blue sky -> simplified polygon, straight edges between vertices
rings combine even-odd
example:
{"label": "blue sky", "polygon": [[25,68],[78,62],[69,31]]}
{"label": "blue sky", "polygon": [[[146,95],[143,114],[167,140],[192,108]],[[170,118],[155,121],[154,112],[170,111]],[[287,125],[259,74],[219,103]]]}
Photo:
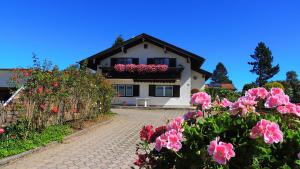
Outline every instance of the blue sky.
{"label": "blue sky", "polygon": [[254,49],[259,41],[264,41],[273,52],[274,62],[280,64],[280,72],[273,79],[284,79],[286,71],[295,70],[300,74],[300,1],[278,0],[256,0],[246,1],[236,0],[178,1],[170,0],[132,1],[134,0],[120,1],[109,0],[105,1],[77,0],[49,0],[37,1],[29,0],[23,1],[9,0],[0,2],[0,68],[8,68],[31,65],[32,52],[36,53],[40,58],[45,58],[62,68],[109,47],[110,47],[117,35],[122,34],[125,39],[132,37],[144,32],[200,55],[207,59],[202,68],[212,72],[218,62],[223,62],[228,70],[229,76],[240,90],[244,84],[255,80],[256,76],[249,72],[250,66],[246,63],[251,60],[249,55],[253,53]]}

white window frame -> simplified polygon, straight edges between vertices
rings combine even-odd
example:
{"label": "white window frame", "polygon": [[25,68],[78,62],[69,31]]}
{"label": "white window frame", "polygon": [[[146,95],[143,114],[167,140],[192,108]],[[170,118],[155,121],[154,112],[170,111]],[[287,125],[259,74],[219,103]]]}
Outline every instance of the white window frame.
{"label": "white window frame", "polygon": [[117,63],[120,64],[132,64],[133,63],[133,59],[131,58],[118,58],[118,59]]}
{"label": "white window frame", "polygon": [[[134,93],[133,89],[134,91],[133,86],[134,85],[126,85],[126,93],[125,91],[126,97],[132,97],[133,95],[133,91]],[[129,92],[128,87],[131,87],[131,94],[128,94],[128,90]]]}
{"label": "white window frame", "polygon": [[[123,97],[127,96],[126,95],[126,85],[121,84],[116,86],[118,86],[118,96]],[[124,94],[122,95],[120,95],[120,87],[124,87]]]}
{"label": "white window frame", "polygon": [[[134,85],[128,84],[129,85],[125,84],[116,84],[112,85],[115,90],[118,97],[133,97],[134,93]],[[120,95],[120,88],[123,87],[124,87],[124,95]],[[127,92],[129,91],[131,91],[127,89],[130,88],[132,89],[130,90],[133,92],[129,93]]]}
{"label": "white window frame", "polygon": [[[173,86],[165,85],[167,86],[158,85],[156,86],[155,87],[155,96],[158,97],[173,97],[174,93],[173,92],[174,88],[173,90]],[[166,96],[166,89],[167,88],[170,87],[172,92],[173,93],[169,96],[170,95]],[[161,95],[157,95],[157,90],[158,88],[162,88],[163,90],[163,94]]]}

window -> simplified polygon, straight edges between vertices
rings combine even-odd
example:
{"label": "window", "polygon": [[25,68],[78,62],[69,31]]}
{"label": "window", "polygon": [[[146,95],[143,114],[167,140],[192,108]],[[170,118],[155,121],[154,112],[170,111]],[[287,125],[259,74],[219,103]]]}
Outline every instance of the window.
{"label": "window", "polygon": [[118,58],[117,60],[117,64],[132,64],[133,63],[132,58]]}
{"label": "window", "polygon": [[125,96],[125,85],[118,85],[118,96],[122,96],[120,97]]}
{"label": "window", "polygon": [[169,58],[154,58],[154,64],[162,64],[169,65]]}
{"label": "window", "polygon": [[115,84],[117,85],[113,85],[113,87],[116,92],[118,97],[128,97],[139,96],[139,85],[133,85],[119,84]]}
{"label": "window", "polygon": [[172,97],[173,95],[173,86],[156,86],[155,91],[155,96],[160,97]]}
{"label": "window", "polygon": [[133,85],[126,85],[126,96],[133,96]]}
{"label": "window", "polygon": [[163,86],[156,86],[155,92],[155,96],[164,96],[164,90]]}

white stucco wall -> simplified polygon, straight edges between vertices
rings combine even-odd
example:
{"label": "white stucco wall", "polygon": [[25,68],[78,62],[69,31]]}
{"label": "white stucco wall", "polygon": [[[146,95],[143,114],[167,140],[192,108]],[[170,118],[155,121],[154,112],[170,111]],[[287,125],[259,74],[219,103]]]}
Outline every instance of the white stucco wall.
{"label": "white stucco wall", "polygon": [[205,82],[205,76],[202,74],[198,72],[192,70],[191,73],[191,89],[196,89],[200,90],[204,88]]}
{"label": "white stucco wall", "polygon": [[[190,106],[190,95],[192,87],[197,87],[201,88],[203,84],[204,84],[204,80],[201,74],[193,71],[191,69],[190,63],[187,63],[187,59],[174,53],[169,52],[165,53],[163,49],[154,45],[147,43],[149,48],[145,49],[143,43],[128,49],[126,53],[122,53],[122,52],[105,59],[101,61],[100,65],[104,67],[110,66],[110,58],[119,58],[123,57],[134,58],[139,58],[139,64],[147,64],[147,58],[163,57],[170,58],[176,58],[176,62],[177,66],[182,65],[184,69],[181,75],[181,79],[175,83],[143,83],[145,82],[140,83],[134,82],[130,79],[109,79],[112,84],[140,84],[140,98],[152,98],[149,102],[150,105],[157,105],[169,107],[176,106],[186,107]],[[180,97],[149,97],[149,84],[160,85],[180,85]],[[136,103],[136,97],[119,97],[114,99],[114,103],[122,104],[124,101],[132,105]],[[200,77],[196,80],[192,80],[192,74]]]}

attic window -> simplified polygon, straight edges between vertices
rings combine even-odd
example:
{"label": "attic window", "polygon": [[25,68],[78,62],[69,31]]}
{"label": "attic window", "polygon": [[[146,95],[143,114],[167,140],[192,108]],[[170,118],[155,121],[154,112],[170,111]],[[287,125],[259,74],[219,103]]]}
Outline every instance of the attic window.
{"label": "attic window", "polygon": [[144,44],[144,48],[147,49],[148,48],[148,44]]}

